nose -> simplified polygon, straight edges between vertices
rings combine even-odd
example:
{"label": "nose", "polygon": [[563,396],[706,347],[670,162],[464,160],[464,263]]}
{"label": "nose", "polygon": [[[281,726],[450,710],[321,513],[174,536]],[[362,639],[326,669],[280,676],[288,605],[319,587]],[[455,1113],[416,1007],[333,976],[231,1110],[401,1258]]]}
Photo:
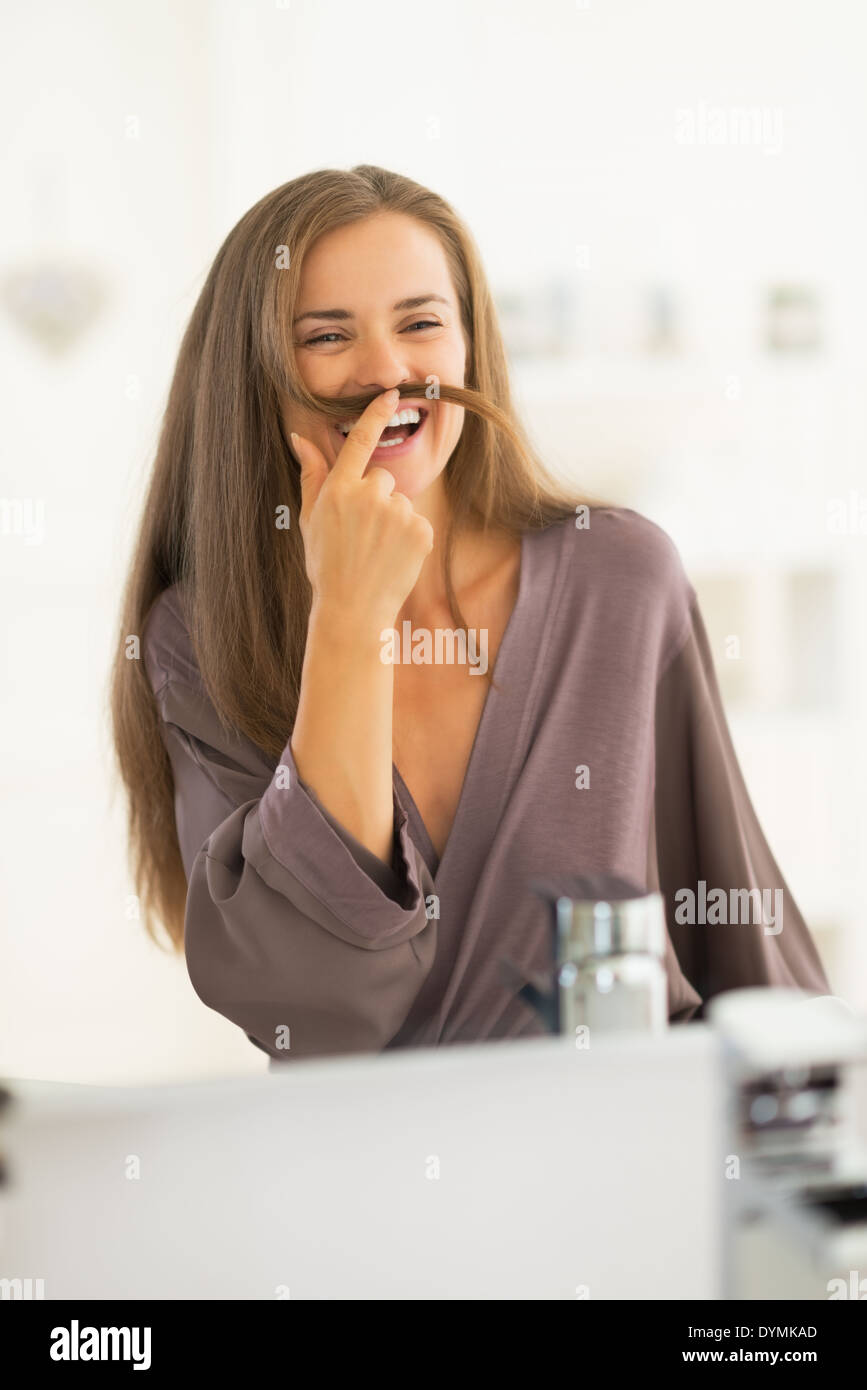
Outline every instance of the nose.
{"label": "nose", "polygon": [[358,355],[354,355],[353,369],[354,379],[352,390],[361,393],[370,391],[380,393],[414,379],[411,368],[403,352],[395,349],[395,345],[385,339],[370,337],[358,346]]}

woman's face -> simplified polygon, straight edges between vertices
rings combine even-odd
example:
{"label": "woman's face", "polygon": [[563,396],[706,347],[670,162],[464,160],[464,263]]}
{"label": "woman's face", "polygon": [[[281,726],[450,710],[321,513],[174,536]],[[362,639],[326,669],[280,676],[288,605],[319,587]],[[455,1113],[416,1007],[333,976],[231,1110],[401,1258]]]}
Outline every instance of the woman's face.
{"label": "woman's face", "polygon": [[[444,384],[465,385],[466,347],[457,298],[441,245],[435,233],[413,218],[387,211],[321,236],[304,257],[293,329],[297,369],[306,387],[313,393],[335,398],[371,391],[377,393],[413,380],[424,381],[432,375]],[[464,408],[422,395],[399,401],[399,412],[417,407],[423,418],[413,433],[410,422],[386,430],[367,467],[385,466],[395,477],[395,490],[412,499],[424,493],[442,472],[461,435]],[[311,415],[289,400],[283,406],[283,425],[315,443],[331,468],[342,447],[345,435],[321,415]],[[385,444],[389,436],[403,442]]]}

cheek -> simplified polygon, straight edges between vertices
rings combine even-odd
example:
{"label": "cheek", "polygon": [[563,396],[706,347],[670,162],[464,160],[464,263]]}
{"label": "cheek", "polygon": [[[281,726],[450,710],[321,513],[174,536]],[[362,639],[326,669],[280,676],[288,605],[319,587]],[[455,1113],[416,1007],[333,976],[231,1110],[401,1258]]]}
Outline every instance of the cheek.
{"label": "cheek", "polygon": [[451,449],[455,446],[459,439],[461,434],[465,412],[462,407],[447,404],[445,409],[441,411],[436,439],[441,448],[444,445]]}
{"label": "cheek", "polygon": [[466,412],[461,408],[456,408],[455,412],[454,433],[454,441],[457,442],[461,435],[464,423]]}

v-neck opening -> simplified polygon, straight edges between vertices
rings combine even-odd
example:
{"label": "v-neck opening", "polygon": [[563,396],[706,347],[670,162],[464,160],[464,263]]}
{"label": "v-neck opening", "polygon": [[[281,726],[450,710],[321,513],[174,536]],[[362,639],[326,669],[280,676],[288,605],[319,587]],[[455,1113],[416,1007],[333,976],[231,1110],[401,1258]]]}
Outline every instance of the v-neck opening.
{"label": "v-neck opening", "polygon": [[[427,861],[434,882],[438,879],[449,856],[458,829],[483,735],[490,718],[492,698],[500,692],[489,684],[471,748],[453,820],[441,858],[438,854],[411,792],[393,761],[392,768],[405,798],[407,813],[411,814],[426,843],[429,854],[435,862],[435,868]],[[500,641],[491,677],[493,683],[503,674],[504,656],[513,641],[519,618],[524,608],[529,587],[528,558],[530,551],[528,543],[529,531],[521,531],[519,583],[516,600]]]}

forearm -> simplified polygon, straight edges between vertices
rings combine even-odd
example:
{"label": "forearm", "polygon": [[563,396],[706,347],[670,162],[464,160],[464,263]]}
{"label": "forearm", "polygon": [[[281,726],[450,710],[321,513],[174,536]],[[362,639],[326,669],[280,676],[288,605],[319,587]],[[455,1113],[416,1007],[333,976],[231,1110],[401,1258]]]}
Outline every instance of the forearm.
{"label": "forearm", "polygon": [[327,810],[373,854],[390,865],[393,849],[392,736],[393,666],[381,660],[381,630],[391,625],[385,620],[369,619],[314,603],[310,616],[298,709],[290,746],[300,777],[315,793]]}

